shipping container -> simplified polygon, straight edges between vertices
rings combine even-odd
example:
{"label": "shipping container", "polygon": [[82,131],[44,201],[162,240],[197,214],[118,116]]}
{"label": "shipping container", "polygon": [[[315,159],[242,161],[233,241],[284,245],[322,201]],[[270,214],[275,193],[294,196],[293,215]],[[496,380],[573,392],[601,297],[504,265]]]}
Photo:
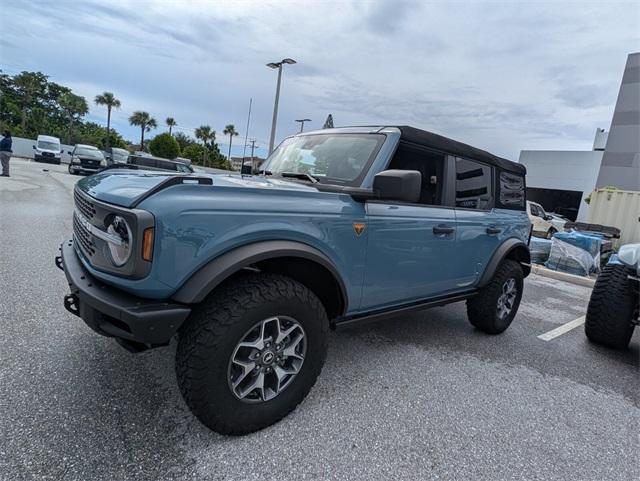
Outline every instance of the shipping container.
{"label": "shipping container", "polygon": [[599,224],[617,227],[621,230],[621,238],[617,245],[623,245],[629,243],[636,243],[640,242],[640,192],[619,190],[597,189],[591,195],[589,207],[588,222],[594,224]]}

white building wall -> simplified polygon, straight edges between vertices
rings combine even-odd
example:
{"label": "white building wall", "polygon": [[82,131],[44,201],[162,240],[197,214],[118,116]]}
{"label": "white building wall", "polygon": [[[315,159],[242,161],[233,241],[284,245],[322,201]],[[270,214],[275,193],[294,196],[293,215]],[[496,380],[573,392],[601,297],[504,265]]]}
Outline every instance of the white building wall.
{"label": "white building wall", "polygon": [[578,191],[583,192],[577,219],[579,221],[586,221],[588,214],[588,206],[583,200],[594,190],[603,155],[603,151],[539,151],[525,150],[520,153],[519,162],[527,167],[526,187]]}

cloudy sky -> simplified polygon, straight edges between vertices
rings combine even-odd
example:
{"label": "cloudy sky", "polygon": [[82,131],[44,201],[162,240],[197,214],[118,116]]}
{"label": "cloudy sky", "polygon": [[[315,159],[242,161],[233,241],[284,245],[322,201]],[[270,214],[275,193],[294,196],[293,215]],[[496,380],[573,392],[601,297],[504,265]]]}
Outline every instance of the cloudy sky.
{"label": "cloudy sky", "polygon": [[[284,69],[277,141],[299,129],[294,119],[311,118],[310,128],[320,128],[330,112],[337,125],[408,124],[434,131],[517,160],[521,149],[590,149],[596,127],[608,129],[627,54],[640,50],[640,2],[433,2],[404,0],[372,1],[221,1],[53,1],[3,0],[0,4],[0,68],[11,75],[24,70],[41,71],[89,100],[102,91],[113,91],[123,104],[114,116],[114,125],[127,139],[138,139],[138,131],[126,121],[133,110],[148,110],[161,124],[172,115],[187,134],[199,125],[210,124],[224,145],[223,126],[232,122],[243,135],[236,140],[240,153],[245,131],[249,98],[253,98],[253,112],[249,136],[265,148],[268,142],[277,73],[264,65],[290,56],[299,62]],[[92,104],[89,119],[104,123],[105,111]]]}

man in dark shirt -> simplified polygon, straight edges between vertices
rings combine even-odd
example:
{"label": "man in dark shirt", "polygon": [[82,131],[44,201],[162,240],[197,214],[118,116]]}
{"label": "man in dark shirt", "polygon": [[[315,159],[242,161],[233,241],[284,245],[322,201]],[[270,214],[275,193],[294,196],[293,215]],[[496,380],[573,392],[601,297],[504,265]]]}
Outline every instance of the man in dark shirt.
{"label": "man in dark shirt", "polygon": [[3,132],[3,138],[0,142],[0,162],[2,166],[2,172],[1,176],[9,177],[9,163],[12,151],[12,140],[10,131],[5,129]]}

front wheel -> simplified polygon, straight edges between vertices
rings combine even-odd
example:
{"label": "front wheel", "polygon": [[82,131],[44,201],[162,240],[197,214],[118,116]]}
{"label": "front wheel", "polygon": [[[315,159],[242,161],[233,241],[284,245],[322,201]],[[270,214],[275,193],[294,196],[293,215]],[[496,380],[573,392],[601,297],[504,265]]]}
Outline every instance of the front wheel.
{"label": "front wheel", "polygon": [[70,165],[69,164],[68,169],[69,174],[74,175],[75,175],[75,170],[71,168],[73,167]]}
{"label": "front wheel", "polygon": [[329,325],[325,309],[315,294],[293,279],[274,274],[260,273],[241,277],[219,288],[197,307],[181,330],[176,356],[176,371],[180,390],[188,406],[203,424],[220,434],[241,435],[260,430],[277,422],[293,410],[306,397],[320,373],[326,357]]}
{"label": "front wheel", "polygon": [[557,232],[557,230],[553,227],[551,227],[548,231],[546,235],[546,239],[552,239],[553,237]]}
{"label": "front wheel", "polygon": [[522,268],[516,261],[505,259],[500,264],[491,280],[478,294],[467,301],[467,312],[470,323],[482,331],[489,334],[500,334],[508,328],[516,314],[521,300],[523,289],[523,275]]}
{"label": "front wheel", "polygon": [[588,339],[595,343],[617,349],[622,349],[627,347],[630,341],[634,327],[633,321],[638,317],[638,298],[628,278],[628,269],[625,265],[608,264],[603,269],[596,281],[590,299],[585,319],[585,333]]}

